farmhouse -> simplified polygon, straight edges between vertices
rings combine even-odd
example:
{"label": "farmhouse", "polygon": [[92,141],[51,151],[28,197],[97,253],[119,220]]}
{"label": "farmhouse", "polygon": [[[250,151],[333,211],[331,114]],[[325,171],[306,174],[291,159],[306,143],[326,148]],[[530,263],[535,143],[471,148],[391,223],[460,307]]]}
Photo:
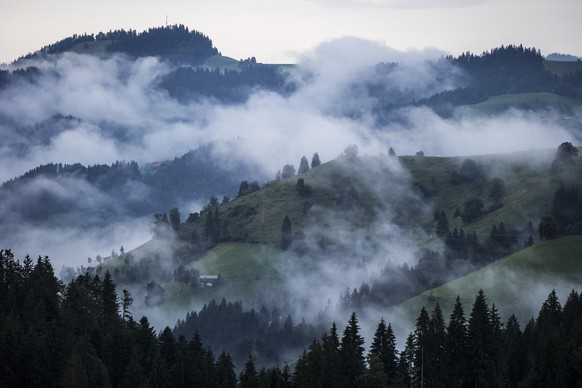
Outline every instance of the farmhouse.
{"label": "farmhouse", "polygon": [[203,287],[212,287],[217,284],[217,283],[219,279],[219,275],[200,275],[199,278],[200,286]]}

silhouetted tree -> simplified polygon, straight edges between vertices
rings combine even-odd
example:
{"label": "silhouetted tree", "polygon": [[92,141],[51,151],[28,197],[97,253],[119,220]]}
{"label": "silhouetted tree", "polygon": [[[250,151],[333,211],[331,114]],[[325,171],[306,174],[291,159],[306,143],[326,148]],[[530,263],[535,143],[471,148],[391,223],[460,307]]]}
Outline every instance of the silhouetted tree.
{"label": "silhouetted tree", "polygon": [[556,224],[551,216],[543,216],[538,227],[538,231],[540,239],[545,240],[555,239],[558,235],[558,230]]}
{"label": "silhouetted tree", "polygon": [[287,179],[291,177],[296,175],[296,171],[293,165],[290,165],[288,164],[284,166],[282,170],[281,177],[283,179]]}
{"label": "silhouetted tree", "polygon": [[344,330],[340,346],[340,357],[342,361],[344,378],[346,386],[353,387],[357,379],[363,374],[365,370],[364,347],[363,348],[364,340],[360,335],[359,332],[358,320],[355,312],[353,312],[350,318],[346,329]]}
{"label": "silhouetted tree", "polygon": [[179,228],[181,222],[179,210],[178,208],[171,208],[169,212],[169,218],[170,224],[173,230],[177,231]]}
{"label": "silhouetted tree", "polygon": [[568,166],[573,164],[575,159],[578,155],[578,149],[569,142],[564,142],[559,146],[554,160],[552,164],[552,168],[556,169]]}
{"label": "silhouetted tree", "polygon": [[285,250],[286,249],[288,249],[291,244],[292,240],[292,226],[290,218],[286,215],[282,223],[281,230],[281,248]]}
{"label": "silhouetted tree", "polygon": [[305,156],[302,156],[301,160],[299,165],[298,174],[302,174],[307,172],[308,170],[309,172],[309,164]]}
{"label": "silhouetted tree", "polygon": [[321,163],[320,158],[318,153],[316,152],[315,154],[314,152],[311,163],[311,168],[314,168],[320,165],[321,165]]}

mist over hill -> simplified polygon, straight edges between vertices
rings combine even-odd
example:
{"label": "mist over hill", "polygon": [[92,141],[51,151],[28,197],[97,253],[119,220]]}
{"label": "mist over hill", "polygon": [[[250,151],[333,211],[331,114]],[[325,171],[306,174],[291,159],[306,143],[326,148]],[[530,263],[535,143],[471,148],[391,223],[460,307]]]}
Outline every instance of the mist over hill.
{"label": "mist over hill", "polygon": [[[543,279],[543,288],[554,286],[561,294],[578,281],[578,237],[559,238],[582,233],[581,160],[577,146],[582,143],[582,65],[556,56],[543,57],[538,49],[510,44],[479,54],[468,52],[455,57],[438,50],[399,51],[383,44],[349,36],[325,42],[300,56],[297,65],[265,64],[255,57],[234,59],[221,52],[207,35],[180,25],[152,28],[143,32],[119,30],[67,37],[0,68],[0,284],[16,284],[18,289],[1,288],[3,310],[11,314],[0,321],[3,340],[34,338],[34,333],[18,327],[35,321],[44,331],[48,321],[66,327],[60,349],[69,359],[52,360],[57,367],[51,378],[67,376],[81,364],[116,386],[125,384],[126,365],[131,361],[134,378],[166,356],[168,367],[184,349],[207,360],[204,371],[215,370],[212,349],[203,350],[197,331],[212,348],[226,349],[220,360],[241,370],[250,353],[261,367],[290,361],[295,369],[319,351],[324,329],[358,315],[362,331],[369,340],[380,317],[389,313],[402,354],[420,350],[403,337],[415,328],[410,310],[441,300],[450,304],[458,292],[465,295],[494,284],[488,277],[504,279],[494,295],[505,306],[486,308],[489,323],[499,322],[498,311],[532,316],[550,290],[527,285],[523,279]],[[156,343],[147,357],[137,348],[122,354],[123,368],[106,357],[126,332]],[[165,374],[179,380],[178,366],[145,375],[153,379]],[[46,310],[41,287],[50,284]],[[26,255],[50,255],[34,264]],[[69,315],[33,318],[61,310]],[[96,317],[83,321],[83,307]],[[92,333],[77,338],[80,327]],[[375,367],[370,358],[366,374]],[[579,296],[571,294],[570,308]],[[236,368],[227,364],[228,377]]]}
{"label": "mist over hill", "polygon": [[[152,238],[152,214],[179,208],[184,216],[201,211],[213,196],[219,201],[237,195],[240,181],[256,182],[261,186],[276,179],[286,165],[298,167],[301,156],[318,153],[324,162],[336,159],[351,145],[357,146],[360,155],[383,155],[391,148],[399,155],[458,156],[556,148],[562,142],[580,143],[580,69],[554,69],[536,49],[515,45],[503,46],[479,55],[467,53],[455,58],[437,50],[401,52],[381,44],[350,37],[329,41],[304,54],[294,66],[266,65],[253,57],[237,60],[223,56],[206,35],[182,26],[167,26],[140,32],[123,30],[66,38],[3,67],[0,72],[0,132],[2,136],[0,174],[2,182],[3,243],[18,252],[50,254],[58,267],[65,264],[77,267],[96,255],[104,257],[124,244],[126,249],[133,249]],[[430,188],[415,186],[408,174],[398,175],[400,193],[386,187],[387,197],[407,198],[430,213]],[[348,207],[367,204],[357,193],[339,194],[339,201]],[[482,108],[498,93],[512,99],[490,111]],[[143,220],[140,227],[123,225],[136,219]],[[270,227],[277,234],[281,220],[275,220]]]}

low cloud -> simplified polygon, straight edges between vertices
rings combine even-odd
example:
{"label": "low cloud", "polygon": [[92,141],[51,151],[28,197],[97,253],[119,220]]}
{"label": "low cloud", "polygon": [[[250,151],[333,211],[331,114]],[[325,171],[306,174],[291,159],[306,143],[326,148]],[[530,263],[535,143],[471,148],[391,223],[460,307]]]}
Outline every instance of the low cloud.
{"label": "low cloud", "polygon": [[[235,145],[217,146],[214,154],[224,165],[236,170],[242,161],[257,168],[253,175],[240,178],[270,180],[286,164],[299,165],[300,158],[318,152],[323,162],[337,158],[350,143],[357,145],[361,155],[385,155],[392,146],[400,156],[423,150],[426,155],[455,156],[556,148],[561,142],[576,140],[570,129],[560,123],[558,115],[510,110],[492,117],[471,112],[445,119],[425,107],[395,108],[399,120],[377,124],[374,109],[401,101],[413,101],[462,85],[465,81],[463,72],[440,59],[445,54],[437,50],[402,52],[376,42],[347,37],[324,43],[301,57],[298,65],[287,74],[298,87],[289,97],[261,90],[254,92],[244,104],[224,105],[211,100],[180,103],[156,86],[159,79],[171,70],[171,65],[154,58],[131,59],[121,56],[104,59],[70,53],[22,63],[23,66],[37,66],[42,72],[34,82],[20,82],[0,91],[0,124],[5,141],[17,143],[23,140],[19,132],[22,126],[32,126],[58,113],[78,117],[82,121],[54,135],[45,143],[32,145],[23,157],[9,150],[0,155],[0,179],[7,180],[41,164],[55,162],[93,164],[135,160],[141,163],[172,159],[211,141],[238,139]],[[324,237],[332,232],[334,238],[354,242],[346,264],[318,266],[313,278],[290,284],[290,289],[310,304],[303,310],[313,317],[329,300],[336,301],[346,287],[359,287],[363,281],[373,280],[386,264],[414,264],[417,242],[394,222],[394,204],[403,199],[412,200],[407,173],[387,159],[386,164],[372,168],[365,182],[367,190],[384,194],[383,206],[369,231],[355,233],[337,219],[328,220],[335,228],[322,231],[316,224],[307,226],[306,235]],[[69,227],[65,221],[57,227],[33,223],[9,212],[8,204],[5,209],[19,227],[2,237],[0,248],[14,248],[18,254],[49,255],[58,269],[63,264],[74,266],[85,265],[87,257],[105,256],[122,244],[127,251],[150,239],[151,219],[128,228],[123,217],[105,232],[91,224],[83,228]],[[101,212],[123,212],[111,198],[74,178],[59,186],[52,182],[38,181],[28,186],[22,196],[34,194],[41,187],[64,200],[78,200],[78,216],[88,215],[98,217]],[[389,173],[392,179],[388,187],[375,187],[377,168]],[[127,192],[137,196],[147,195],[142,186]],[[199,206],[199,198],[192,198],[192,206]]]}

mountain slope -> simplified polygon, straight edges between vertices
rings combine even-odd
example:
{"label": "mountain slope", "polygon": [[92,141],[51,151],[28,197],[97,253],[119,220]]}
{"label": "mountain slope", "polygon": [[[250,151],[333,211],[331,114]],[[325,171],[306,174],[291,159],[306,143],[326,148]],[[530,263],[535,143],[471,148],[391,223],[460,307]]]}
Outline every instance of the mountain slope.
{"label": "mountain slope", "polygon": [[387,310],[387,315],[401,318],[413,323],[423,305],[430,312],[438,301],[441,306],[445,317],[449,316],[457,296],[461,296],[465,309],[467,317],[478,290],[483,289],[490,302],[495,303],[504,322],[513,313],[523,325],[535,314],[551,290],[555,289],[563,303],[571,289],[579,291],[582,281],[582,263],[580,255],[582,251],[582,236],[570,236],[539,243],[460,278],[442,285],[406,301],[398,306]]}

